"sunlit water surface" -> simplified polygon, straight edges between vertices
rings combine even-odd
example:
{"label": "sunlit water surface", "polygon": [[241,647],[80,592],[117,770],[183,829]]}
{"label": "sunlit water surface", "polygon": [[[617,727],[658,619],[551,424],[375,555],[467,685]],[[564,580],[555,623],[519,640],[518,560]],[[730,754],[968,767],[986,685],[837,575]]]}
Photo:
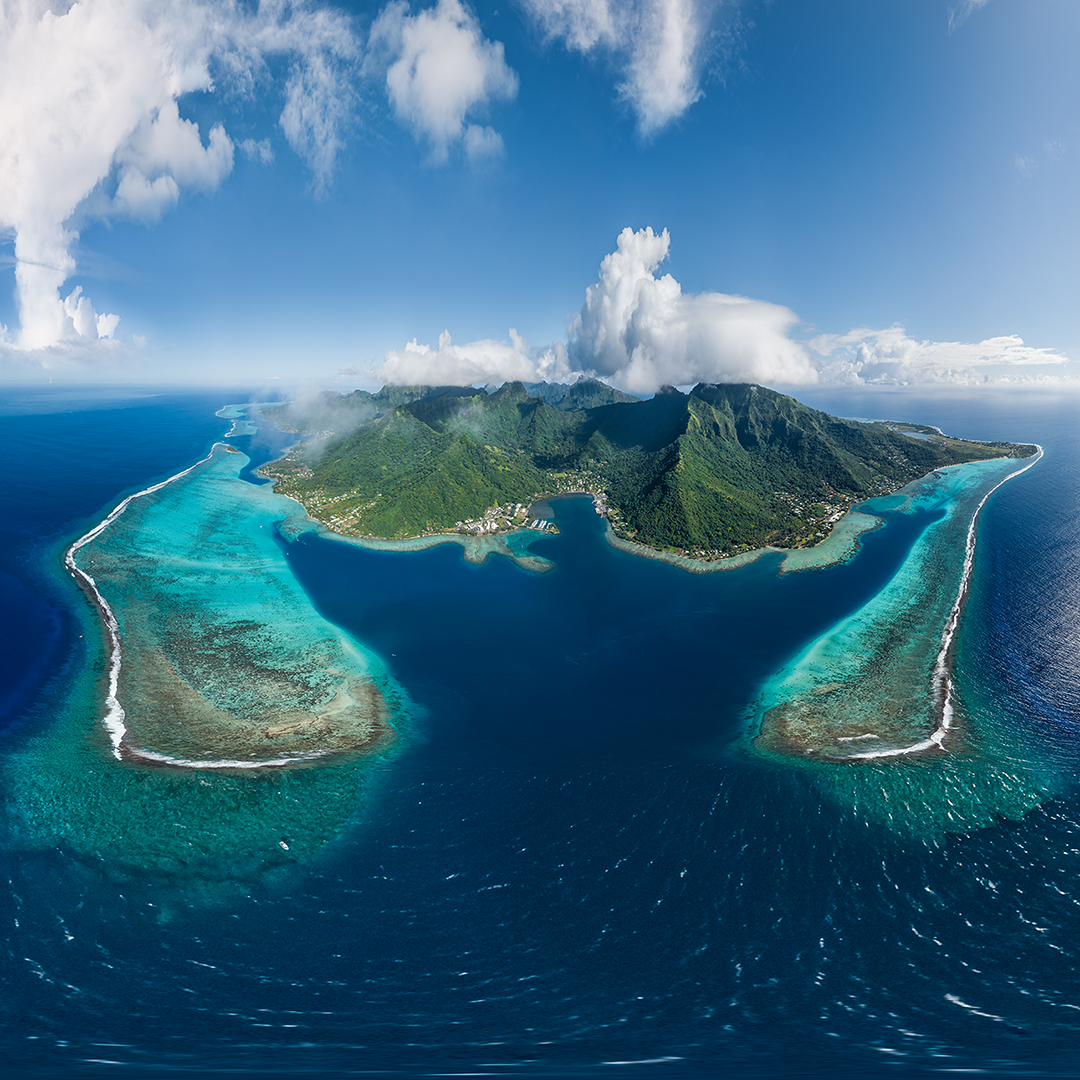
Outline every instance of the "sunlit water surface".
{"label": "sunlit water surface", "polygon": [[[2,1012],[4,1057],[18,1075],[430,1075],[617,1076],[934,1075],[959,1069],[1006,1075],[1074,1075],[1080,1062],[1080,804],[1078,800],[1078,402],[1067,398],[802,395],[840,415],[918,420],[966,437],[1038,440],[1046,458],[993,495],[981,518],[972,591],[958,640],[957,681],[976,753],[962,769],[880,763],[814,771],[755,754],[748,723],[763,687],[823,633],[873,599],[896,576],[936,512],[892,516],[849,565],[777,577],[775,556],[735,573],[699,576],[611,550],[587,499],[552,502],[561,535],[531,545],[557,569],[531,575],[501,557],[472,567],[454,546],[413,554],[376,553],[309,534],[280,547],[312,604],[381,663],[409,706],[399,742],[377,758],[282,772],[200,776],[115,762],[98,722],[104,654],[94,612],[59,567],[64,548],[128,495],[195,463],[232,425],[213,413],[246,391],[196,395],[8,394],[0,434],[7,461],[0,595],[8,636],[0,667],[4,759]],[[232,439],[257,464],[283,443],[267,431]],[[955,829],[940,810],[948,798],[995,808]],[[199,858],[181,858],[180,827],[203,831]],[[901,784],[907,809],[898,823],[882,810]],[[1022,799],[1000,798],[1004,775],[1022,778]],[[47,784],[51,760],[71,782]]]}

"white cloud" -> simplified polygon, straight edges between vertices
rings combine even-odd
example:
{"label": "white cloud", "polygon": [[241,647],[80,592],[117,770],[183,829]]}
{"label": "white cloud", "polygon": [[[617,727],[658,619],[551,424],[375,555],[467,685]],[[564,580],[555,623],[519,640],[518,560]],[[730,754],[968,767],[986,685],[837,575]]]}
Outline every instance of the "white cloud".
{"label": "white cloud", "polygon": [[437,6],[411,14],[406,0],[391,0],[373,23],[369,38],[370,52],[364,66],[365,73],[385,79],[386,92],[398,120],[411,129],[415,137],[430,142],[432,159],[439,164],[447,159],[451,147],[464,140],[469,155],[490,156],[501,149],[501,138],[491,128],[466,127],[466,119],[496,101],[513,99],[518,90],[517,74],[505,63],[503,44],[485,39],[475,14],[459,0],[438,0]]}
{"label": "white cloud", "polygon": [[448,330],[441,333],[436,350],[414,340],[399,351],[387,351],[382,364],[372,369],[373,378],[393,385],[452,385],[461,386],[512,381],[534,382],[543,381],[564,381],[571,376],[565,349],[561,344],[538,351],[531,350],[524,338],[511,328],[509,341],[481,340],[458,346],[453,344]]}
{"label": "white cloud", "polygon": [[614,48],[618,45],[623,32],[618,24],[621,20],[617,12],[607,0],[524,0],[524,6],[538,23],[549,38],[562,38],[570,49],[584,53],[588,52],[598,45]]}
{"label": "white cloud", "polygon": [[702,96],[697,81],[706,29],[692,0],[662,0],[643,9],[642,23],[636,35],[625,80],[619,88],[638,114],[642,133],[649,136],[680,115]]}
{"label": "white cloud", "polygon": [[55,344],[32,350],[24,349],[11,333],[0,327],[0,369],[6,378],[21,378],[40,379],[43,372],[84,379],[86,368],[92,365],[99,374],[104,369],[110,369],[117,375],[124,373],[127,378],[141,366],[144,341],[136,336],[125,342],[113,339],[112,333],[118,320],[116,316],[95,314],[86,297],[68,295],[68,308],[74,310],[83,333],[72,331],[72,335]]}
{"label": "white cloud", "polygon": [[921,341],[910,338],[901,325],[881,330],[856,328],[845,334],[819,335],[806,343],[818,357],[823,381],[852,384],[905,385],[949,384],[962,385],[1026,382],[1072,382],[1075,378],[1070,372],[1053,373],[1031,372],[1030,368],[1050,366],[1057,368],[1069,363],[1069,358],[1052,349],[1029,346],[1016,334],[992,338],[976,343]]}
{"label": "white cloud", "polygon": [[990,0],[961,0],[956,5],[950,8],[948,16],[948,33],[953,33],[971,15],[979,10],[987,4]]}
{"label": "white cloud", "polygon": [[197,124],[180,118],[176,101],[168,101],[154,115],[144,117],[134,132],[114,156],[119,178],[114,201],[115,210],[121,216],[147,223],[155,222],[178,201],[181,187],[206,192],[214,191],[232,170],[234,155],[233,144],[221,124],[214,125],[209,134],[209,146],[203,146]]}
{"label": "white cloud", "polygon": [[[314,6],[309,0],[260,0],[256,8],[239,0],[81,0],[76,4],[36,0],[0,0],[0,228],[15,233],[16,290],[20,314],[19,347],[31,350],[87,336],[92,307],[85,295],[62,303],[58,290],[77,268],[71,252],[78,235],[74,222],[96,216],[118,216],[151,223],[178,201],[183,191],[213,191],[232,170],[234,146],[221,123],[211,127],[206,145],[196,123],[180,118],[177,100],[186,93],[214,91],[216,79],[243,94],[269,78],[268,57],[278,57],[291,64],[280,123],[289,142],[312,168],[317,192],[328,182],[351,97],[345,75],[359,50],[346,17]],[[111,335],[119,318],[95,315],[94,325]]]}
{"label": "white cloud", "polygon": [[595,373],[635,393],[651,393],[663,384],[680,385],[699,382],[759,382],[789,384],[816,383],[818,375],[805,348],[788,336],[798,318],[788,307],[720,293],[683,294],[679,284],[669,273],[658,279],[653,273],[667,257],[670,241],[668,230],[656,235],[650,227],[636,232],[626,227],[618,238],[617,250],[602,260],[599,282],[587,288],[585,303],[572,325],[569,352],[574,368]]}
{"label": "white cloud", "polygon": [[1015,168],[1022,179],[1029,179],[1034,173],[1038,167],[1038,163],[1035,158],[1029,155],[1017,155],[1014,160]]}
{"label": "white cloud", "polygon": [[705,64],[724,37],[717,32],[718,12],[726,10],[730,25],[737,25],[737,0],[724,4],[716,0],[523,0],[524,6],[550,40],[561,40],[568,49],[588,55],[600,55],[612,60],[621,73],[618,91],[634,110],[641,133],[646,136],[654,134],[682,115],[702,94],[700,84]]}
{"label": "white cloud", "polygon": [[274,153],[269,139],[257,140],[248,138],[238,144],[239,148],[249,160],[257,160],[264,165],[272,164],[274,160]]}
{"label": "white cloud", "polygon": [[94,339],[99,338],[111,338],[119,322],[119,317],[115,315],[98,315],[88,297],[82,295],[82,288],[78,285],[63,302],[63,310],[70,319],[76,332],[82,337]]}
{"label": "white cloud", "polygon": [[1023,155],[1016,155],[1014,162],[1017,172],[1022,180],[1030,180],[1039,168],[1053,166],[1059,162],[1066,153],[1066,144],[1060,140],[1045,140],[1040,152]]}
{"label": "white cloud", "polygon": [[[994,337],[976,343],[915,340],[899,324],[884,329],[856,328],[842,334],[821,334],[804,341],[791,338],[799,317],[783,305],[720,293],[685,294],[670,273],[658,278],[655,272],[669,254],[669,232],[627,228],[619,235],[616,249],[602,260],[598,282],[586,288],[585,303],[569,325],[569,343],[534,349],[512,328],[509,341],[481,340],[458,346],[445,331],[435,349],[414,340],[400,350],[390,350],[370,373],[374,380],[397,385],[468,385],[512,381],[570,381],[583,376],[598,377],[636,394],[647,395],[666,385],[746,382],[788,386],[824,383],[869,386],[927,385],[1076,387],[1080,382],[1067,356],[1053,349],[1026,345],[1017,335]],[[354,366],[340,370],[343,376],[360,374]]]}
{"label": "white cloud", "polygon": [[471,163],[477,164],[503,156],[505,148],[501,137],[493,128],[474,125],[469,125],[465,132],[464,143],[466,154]]}

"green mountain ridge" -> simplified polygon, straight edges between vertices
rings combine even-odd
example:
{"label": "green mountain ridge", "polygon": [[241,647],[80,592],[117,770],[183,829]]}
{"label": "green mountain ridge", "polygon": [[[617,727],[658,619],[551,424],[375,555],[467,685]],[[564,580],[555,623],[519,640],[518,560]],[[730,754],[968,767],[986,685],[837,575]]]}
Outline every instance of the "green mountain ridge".
{"label": "green mountain ridge", "polygon": [[[360,389],[344,395],[327,390],[311,398],[289,403],[286,407],[275,410],[274,419],[278,426],[287,431],[307,435],[315,435],[346,431],[383,416],[400,406],[422,400],[431,401],[440,398],[474,397],[488,390],[457,386],[387,385],[374,394]],[[526,393],[561,411],[570,411],[613,403],[632,403],[641,400],[595,379],[583,378],[571,384],[541,382],[525,385]]]}
{"label": "green mountain ridge", "polygon": [[492,392],[468,388],[385,388],[374,396],[361,391],[342,399],[344,409],[371,410],[371,418],[329,440],[317,461],[305,463],[303,446],[264,472],[278,477],[280,491],[300,499],[310,515],[341,532],[395,539],[452,530],[491,531],[521,523],[526,505],[541,495],[581,489],[598,495],[617,534],[659,549],[686,551],[708,559],[771,544],[791,547],[818,542],[838,516],[859,500],[897,488],[942,466],[1005,455],[1028,456],[1035,448],[1016,444],[967,442],[937,434],[917,439],[903,433],[917,426],[844,420],[811,408],[786,395],[752,384],[699,384],[688,395],[667,386],[649,400],[620,400],[602,382],[545,393],[511,382]]}

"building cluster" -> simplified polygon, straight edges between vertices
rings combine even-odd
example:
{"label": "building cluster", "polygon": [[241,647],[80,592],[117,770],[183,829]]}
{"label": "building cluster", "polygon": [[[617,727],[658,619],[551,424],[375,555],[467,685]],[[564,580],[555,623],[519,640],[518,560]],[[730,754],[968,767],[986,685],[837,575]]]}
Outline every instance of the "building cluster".
{"label": "building cluster", "polygon": [[302,493],[286,492],[302,504],[308,516],[343,534],[362,535],[356,526],[367,510],[373,507],[381,496],[381,492],[365,503],[354,503],[346,507],[337,508],[339,504],[351,499],[355,499],[355,493],[349,492],[335,496],[330,496],[324,491]]}
{"label": "building cluster", "polygon": [[555,531],[555,527],[548,521],[534,518],[529,520],[529,504],[515,503],[504,506],[497,505],[488,509],[481,517],[456,522],[457,531],[479,535],[492,534],[517,528],[529,528],[541,531]]}
{"label": "building cluster", "polygon": [[778,545],[786,547],[796,547],[816,544],[826,537],[833,527],[863,496],[843,495],[831,490],[827,498],[814,501],[800,495],[787,492],[773,492],[774,497],[795,517],[802,518],[805,524],[803,529],[797,529],[777,540]]}

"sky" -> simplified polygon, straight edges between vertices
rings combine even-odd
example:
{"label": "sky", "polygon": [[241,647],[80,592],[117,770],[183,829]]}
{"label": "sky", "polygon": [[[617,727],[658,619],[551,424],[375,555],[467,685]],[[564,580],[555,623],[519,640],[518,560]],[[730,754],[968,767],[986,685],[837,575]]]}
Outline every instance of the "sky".
{"label": "sky", "polygon": [[784,388],[817,385],[1080,386],[1080,64],[1080,5],[1073,0],[688,0],[422,0],[332,5],[314,0],[0,0],[0,381],[248,382],[372,387],[386,382],[475,384],[598,376],[638,394],[701,381],[753,381]]}

